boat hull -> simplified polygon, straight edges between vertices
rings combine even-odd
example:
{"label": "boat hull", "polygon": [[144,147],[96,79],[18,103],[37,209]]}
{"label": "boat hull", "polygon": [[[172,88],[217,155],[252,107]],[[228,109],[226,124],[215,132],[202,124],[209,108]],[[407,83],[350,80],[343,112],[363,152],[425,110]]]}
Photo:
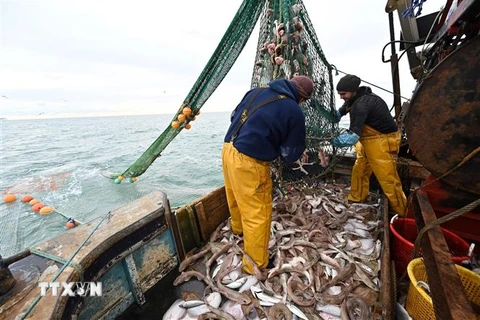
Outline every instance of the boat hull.
{"label": "boat hull", "polygon": [[[168,223],[171,213],[166,195],[158,191],[150,194],[112,212],[99,227],[73,258],[71,263],[60,275],[56,282],[102,282],[102,296],[62,296],[63,289],[59,288],[59,296],[53,296],[51,290],[35,304],[27,319],[68,319],[74,317],[81,319],[114,319],[135,302],[142,305],[145,301],[144,293],[152,287],[178,265],[178,257],[173,235]],[[0,319],[14,319],[26,310],[40,294],[39,282],[51,281],[65,261],[69,260],[95,227],[99,220],[95,220],[70,230],[31,249],[32,254],[10,265],[10,269],[17,280],[16,286],[0,300]]]}

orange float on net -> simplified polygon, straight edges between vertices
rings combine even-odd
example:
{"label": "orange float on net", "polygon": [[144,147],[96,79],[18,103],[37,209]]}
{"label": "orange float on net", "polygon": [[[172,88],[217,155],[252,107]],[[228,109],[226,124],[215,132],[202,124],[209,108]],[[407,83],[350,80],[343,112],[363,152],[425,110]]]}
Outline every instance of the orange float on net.
{"label": "orange float on net", "polygon": [[34,205],[40,202],[38,201],[40,200],[35,199],[31,199],[33,200],[29,201],[29,204],[33,206]]}
{"label": "orange float on net", "polygon": [[39,202],[39,203],[34,204],[32,207],[32,211],[37,212],[41,211],[39,210],[41,209],[45,206],[44,204]]}
{"label": "orange float on net", "polygon": [[180,122],[178,121],[173,121],[171,124],[172,128],[177,129],[180,127]]}
{"label": "orange float on net", "polygon": [[5,195],[3,199],[5,203],[10,203],[16,201],[16,196],[13,194],[9,194]]}
{"label": "orange float on net", "polygon": [[184,122],[186,120],[186,116],[182,113],[183,114],[179,114],[177,117],[177,120],[180,122]]}
{"label": "orange float on net", "polygon": [[186,116],[190,116],[192,113],[192,109],[188,107],[184,107],[186,108],[183,108],[182,113]]}
{"label": "orange float on net", "polygon": [[50,206],[46,206],[42,207],[39,211],[40,215],[47,215],[54,211],[54,208]]}
{"label": "orange float on net", "polygon": [[25,203],[28,202],[30,202],[32,199],[33,201],[33,196],[31,195],[24,195],[26,196],[22,197],[21,201]]}
{"label": "orange float on net", "polygon": [[189,123],[185,125],[185,129],[189,130],[191,128],[191,124]]}

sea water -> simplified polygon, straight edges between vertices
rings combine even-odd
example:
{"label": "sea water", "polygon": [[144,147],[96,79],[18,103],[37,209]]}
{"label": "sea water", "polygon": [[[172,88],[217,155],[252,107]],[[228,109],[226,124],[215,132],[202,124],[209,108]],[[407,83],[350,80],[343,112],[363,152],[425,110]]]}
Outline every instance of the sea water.
{"label": "sea water", "polygon": [[42,216],[32,211],[30,204],[20,202],[21,197],[29,193],[46,205],[51,206],[66,216],[83,222],[89,221],[155,190],[166,192],[172,207],[181,206],[223,185],[221,162],[221,150],[224,136],[230,122],[230,112],[217,113],[202,113],[192,125],[191,130],[183,130],[167,147],[162,154],[135,183],[123,182],[119,184],[103,176],[104,172],[123,172],[142,154],[170,123],[173,115],[158,115],[26,120],[0,120],[1,131],[0,140],[0,194],[13,193],[17,196],[17,201],[8,204],[1,202],[0,207],[0,255],[7,257],[32,245],[65,231],[66,219],[58,213]]}

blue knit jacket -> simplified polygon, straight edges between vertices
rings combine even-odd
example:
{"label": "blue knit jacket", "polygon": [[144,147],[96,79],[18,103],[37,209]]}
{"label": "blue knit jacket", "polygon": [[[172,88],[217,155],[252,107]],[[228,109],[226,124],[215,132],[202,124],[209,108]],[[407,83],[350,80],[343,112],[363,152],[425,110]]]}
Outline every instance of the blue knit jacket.
{"label": "blue knit jacket", "polygon": [[[281,155],[287,162],[294,162],[300,157],[305,149],[305,140],[306,136],[305,119],[303,112],[297,102],[298,93],[294,84],[287,80],[281,79],[270,82],[267,88],[258,94],[252,102],[252,106],[272,98],[281,94],[287,96],[287,99],[277,100],[261,107],[250,116],[240,129],[237,136],[234,141],[234,147],[240,152],[258,160],[267,161],[272,161]],[[255,91],[260,89],[256,88],[249,91],[244,97],[232,114],[231,123],[224,140],[226,142],[230,142],[235,127],[240,120],[242,112]]]}

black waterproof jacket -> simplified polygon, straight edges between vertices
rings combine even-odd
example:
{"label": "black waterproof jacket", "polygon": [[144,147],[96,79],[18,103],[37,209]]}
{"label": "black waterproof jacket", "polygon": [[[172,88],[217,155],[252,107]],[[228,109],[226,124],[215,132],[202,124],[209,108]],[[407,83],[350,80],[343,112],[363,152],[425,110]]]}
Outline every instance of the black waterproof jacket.
{"label": "black waterproof jacket", "polygon": [[357,93],[353,100],[345,103],[339,108],[339,113],[343,116],[350,112],[350,130],[361,137],[362,130],[365,124],[382,133],[387,134],[398,130],[397,126],[392,116],[389,111],[388,107],[384,100],[372,92],[371,87],[362,86],[357,89]]}

